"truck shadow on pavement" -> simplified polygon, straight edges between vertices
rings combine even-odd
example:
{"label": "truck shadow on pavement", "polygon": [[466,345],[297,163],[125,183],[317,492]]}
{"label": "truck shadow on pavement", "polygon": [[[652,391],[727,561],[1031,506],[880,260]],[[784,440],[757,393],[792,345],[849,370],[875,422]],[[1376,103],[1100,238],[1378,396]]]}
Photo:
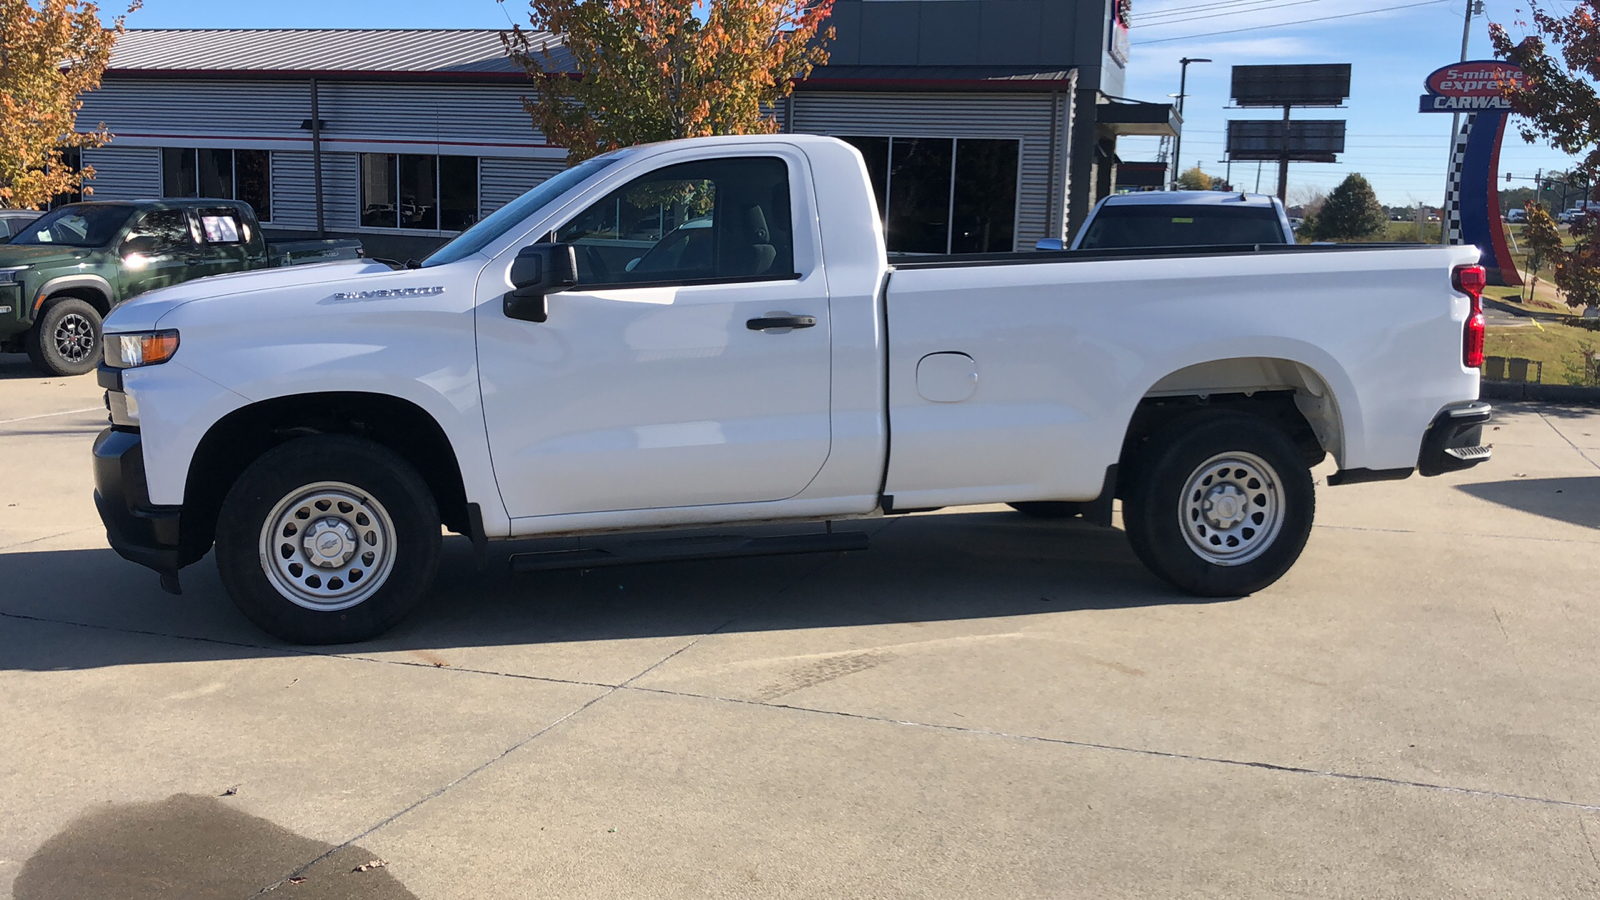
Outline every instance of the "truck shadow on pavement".
{"label": "truck shadow on pavement", "polygon": [[1472,496],[1517,510],[1589,528],[1600,528],[1600,475],[1592,477],[1572,477],[1533,479],[1515,479],[1458,485],[1457,489]]}
{"label": "truck shadow on pavement", "polygon": [[[1063,611],[1207,602],[1179,592],[1149,574],[1133,555],[1122,532],[1074,522],[1039,522],[1008,511],[894,518],[864,523],[874,534],[872,549],[855,553],[695,561],[512,575],[507,561],[516,544],[492,544],[487,563],[479,570],[466,539],[450,538],[432,595],[392,632],[368,643],[324,648],[328,652],[432,651],[444,648],[619,640],[725,632],[771,631],[1018,616]],[[229,602],[209,558],[183,571],[183,596],[162,593],[153,574],[120,559],[110,549],[12,552],[0,556],[0,581],[10,589],[0,604],[0,619],[40,621],[41,628],[0,628],[0,670],[45,670],[272,655],[299,650],[257,631]]]}
{"label": "truck shadow on pavement", "polygon": [[367,900],[411,900],[415,898],[372,853],[354,845],[338,847],[296,834],[265,819],[250,815],[217,798],[179,794],[154,803],[107,804],[84,814],[46,842],[23,865],[12,887],[14,900],[86,900],[93,897],[132,900],[179,897],[194,900],[250,897],[277,887],[292,887],[295,898],[363,898]]}

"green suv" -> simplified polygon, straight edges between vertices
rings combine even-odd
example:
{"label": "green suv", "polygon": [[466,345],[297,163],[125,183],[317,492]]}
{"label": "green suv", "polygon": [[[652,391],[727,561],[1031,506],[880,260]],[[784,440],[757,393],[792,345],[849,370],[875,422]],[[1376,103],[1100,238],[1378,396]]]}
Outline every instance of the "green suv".
{"label": "green suv", "polygon": [[0,351],[25,350],[40,372],[58,376],[83,374],[96,368],[102,354],[101,321],[117,304],[144,292],[205,276],[304,262],[360,257],[359,241],[310,241],[268,246],[250,205],[226,199],[173,200],[84,202],[66,205],[42,216],[0,246]]}

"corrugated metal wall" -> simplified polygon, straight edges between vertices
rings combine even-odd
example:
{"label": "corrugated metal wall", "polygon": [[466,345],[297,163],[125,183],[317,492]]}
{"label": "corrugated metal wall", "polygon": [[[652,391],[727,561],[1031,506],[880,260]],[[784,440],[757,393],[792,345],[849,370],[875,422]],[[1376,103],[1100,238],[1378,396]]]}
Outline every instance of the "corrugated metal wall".
{"label": "corrugated metal wall", "polygon": [[545,142],[522,105],[521,97],[529,92],[528,84],[484,85],[375,84],[327,82],[320,85],[319,100],[320,116],[328,122],[325,136],[334,137],[355,136],[378,139],[414,139],[419,136],[430,137],[445,143],[514,143]]}
{"label": "corrugated metal wall", "polygon": [[84,95],[79,123],[103,123],[115,134],[182,134],[205,135],[218,133],[309,137],[299,126],[309,115],[310,94],[308,82],[193,80],[118,80],[106,79],[100,89]]}
{"label": "corrugated metal wall", "polygon": [[[86,95],[79,119],[85,124],[103,123],[112,131],[140,141],[166,136],[196,138],[223,135],[310,141],[310,132],[300,126],[311,117],[309,81],[140,79],[110,79],[98,90]],[[321,81],[318,94],[319,116],[327,123],[323,135],[329,139],[412,142],[449,144],[468,143],[537,145],[545,142],[521,104],[528,84],[424,84],[405,82],[372,83]],[[430,146],[417,152],[434,152]]]}
{"label": "corrugated metal wall", "polygon": [[[1052,163],[1051,154],[1052,94],[904,94],[824,92],[798,92],[795,96],[793,130],[801,133],[859,136],[1004,138],[1021,140],[1016,249],[1031,248],[1040,237],[1059,236],[1059,226],[1053,232],[1049,223],[1060,211],[1060,199],[1051,202]],[[1056,143],[1055,183],[1060,191],[1065,147],[1062,99],[1058,98],[1056,127],[1064,134]]]}
{"label": "corrugated metal wall", "polygon": [[162,194],[160,149],[139,147],[125,148],[107,146],[96,149],[84,149],[81,154],[84,164],[95,169],[95,178],[85,183],[94,191],[88,199],[111,200],[157,198]]}
{"label": "corrugated metal wall", "polygon": [[[282,228],[315,229],[316,223],[314,157],[310,151],[274,151],[271,160],[273,225]],[[323,152],[324,209],[325,227],[331,230],[351,230],[359,227],[359,173],[358,154]]]}
{"label": "corrugated metal wall", "polygon": [[481,215],[487,215],[543,181],[565,169],[565,161],[524,159],[482,158],[480,162],[480,205]]}

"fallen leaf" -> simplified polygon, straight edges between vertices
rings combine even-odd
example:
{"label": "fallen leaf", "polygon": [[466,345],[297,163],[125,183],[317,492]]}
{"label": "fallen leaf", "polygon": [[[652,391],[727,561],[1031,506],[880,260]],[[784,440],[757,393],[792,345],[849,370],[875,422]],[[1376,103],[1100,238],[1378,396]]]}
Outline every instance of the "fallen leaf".
{"label": "fallen leaf", "polygon": [[225,797],[236,795],[238,786],[236,785],[225,790],[220,796]]}
{"label": "fallen leaf", "polygon": [[363,872],[379,868],[386,867],[388,864],[387,860],[379,859],[373,859],[366,863],[359,865],[351,870],[354,873],[359,872]]}
{"label": "fallen leaf", "polygon": [[293,876],[288,879],[288,883],[292,885],[296,885],[304,883],[307,879],[303,876]]}

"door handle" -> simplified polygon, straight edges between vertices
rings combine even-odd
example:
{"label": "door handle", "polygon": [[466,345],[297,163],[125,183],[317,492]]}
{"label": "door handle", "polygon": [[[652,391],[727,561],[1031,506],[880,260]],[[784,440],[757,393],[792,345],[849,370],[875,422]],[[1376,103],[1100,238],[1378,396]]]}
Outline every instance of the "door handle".
{"label": "door handle", "polygon": [[194,258],[187,258],[184,263],[188,266],[196,266],[201,264],[201,260]]}
{"label": "door handle", "polygon": [[796,329],[814,327],[817,323],[815,316],[791,315],[777,315],[753,318],[747,321],[747,326],[749,330],[761,331],[771,329]]}

